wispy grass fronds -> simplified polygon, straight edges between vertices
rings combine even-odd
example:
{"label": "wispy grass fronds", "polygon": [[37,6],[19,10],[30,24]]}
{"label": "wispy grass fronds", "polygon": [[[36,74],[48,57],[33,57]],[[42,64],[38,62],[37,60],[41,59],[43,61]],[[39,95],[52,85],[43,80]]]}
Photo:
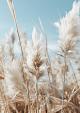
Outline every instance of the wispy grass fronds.
{"label": "wispy grass fronds", "polygon": [[61,21],[59,23],[55,23],[55,24],[58,28],[59,32],[59,36],[60,40],[59,39],[59,44],[61,51],[67,54],[71,53],[71,51],[72,53],[76,45],[76,41],[77,41],[80,35],[79,28],[80,30],[80,16],[79,15],[80,11],[79,13],[80,6],[80,2],[76,3],[75,1],[73,4],[72,10],[68,13],[67,12],[66,16],[59,20]]}
{"label": "wispy grass fronds", "polygon": [[[40,26],[36,27],[33,28],[32,35],[32,39],[28,40],[26,34],[27,33],[22,32],[19,27],[17,22],[16,13],[14,6],[13,0],[7,0],[7,2],[16,26],[17,34],[12,30],[10,31],[6,37],[4,42],[1,44],[0,42],[0,112],[3,113],[80,113],[80,78],[79,80],[80,74],[80,61],[79,63],[80,57],[79,47],[80,35],[80,15],[79,17],[80,2],[74,2],[71,11],[68,13],[62,18],[61,18],[59,22],[54,24],[58,27],[59,35],[59,48],[55,55],[54,54],[53,59],[50,58],[49,53],[47,36],[44,30],[44,28],[40,19],[39,20]],[[19,41],[21,51],[20,55],[18,49],[16,51],[16,55],[14,51],[17,48],[18,44]]]}

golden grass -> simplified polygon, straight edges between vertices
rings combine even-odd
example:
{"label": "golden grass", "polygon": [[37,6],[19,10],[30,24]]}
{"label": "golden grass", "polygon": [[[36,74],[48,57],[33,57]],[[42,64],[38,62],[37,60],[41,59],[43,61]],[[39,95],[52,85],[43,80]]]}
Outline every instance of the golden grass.
{"label": "golden grass", "polygon": [[[14,32],[12,33],[15,37],[13,43],[13,38],[11,34],[10,38],[9,36],[11,43],[6,42],[5,44],[1,45],[0,50],[0,113],[80,113],[80,79],[79,81],[80,73],[79,69],[80,65],[79,61],[80,55],[80,54],[75,54],[80,51],[77,49],[78,43],[76,42],[80,40],[80,31],[78,31],[80,27],[80,19],[79,14],[78,16],[80,6],[80,2],[75,2],[72,9],[66,16],[61,19],[59,23],[56,23],[57,26],[59,30],[59,35],[60,39],[59,48],[56,55],[54,57],[53,55],[53,60],[51,60],[48,51],[48,46],[47,37],[43,30],[43,26],[42,26],[41,20],[40,23],[42,27],[40,32],[37,32],[37,29],[33,30],[32,37],[32,44],[31,41],[28,45],[27,40],[24,36],[24,33],[19,31],[19,28],[17,23],[16,12],[14,7],[13,0],[7,0],[8,4],[10,10],[15,23],[17,32],[15,34],[17,33],[17,35],[14,35]],[[16,38],[17,36],[19,40],[19,44],[21,52],[21,56],[16,57],[14,51],[14,45],[16,42]],[[42,34],[45,39],[45,44],[43,43]],[[71,62],[73,61],[74,63]]]}

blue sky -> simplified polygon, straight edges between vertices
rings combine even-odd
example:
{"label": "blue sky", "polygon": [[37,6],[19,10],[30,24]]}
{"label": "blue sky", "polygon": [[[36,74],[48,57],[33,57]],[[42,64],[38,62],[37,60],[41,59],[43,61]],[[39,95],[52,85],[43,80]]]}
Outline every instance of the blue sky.
{"label": "blue sky", "polygon": [[[60,17],[64,16],[66,12],[70,10],[72,6],[72,4],[74,0],[14,0],[14,3],[17,15],[18,22],[20,26],[21,26],[23,30],[27,32],[28,36],[31,37],[32,30],[35,25],[39,24],[38,18],[40,17],[42,21],[46,32],[48,36],[48,40],[52,42],[52,40],[57,40],[58,36],[57,28],[53,27],[52,23],[53,23],[59,20]],[[7,33],[12,27],[15,28],[15,26],[9,10],[7,4],[6,0],[1,0],[0,3],[0,37],[4,37],[5,33]]]}

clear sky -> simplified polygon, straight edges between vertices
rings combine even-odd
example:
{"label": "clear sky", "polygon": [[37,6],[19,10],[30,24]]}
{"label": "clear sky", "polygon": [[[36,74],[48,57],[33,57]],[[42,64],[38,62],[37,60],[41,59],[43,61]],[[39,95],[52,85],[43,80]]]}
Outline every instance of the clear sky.
{"label": "clear sky", "polygon": [[[23,28],[23,30],[27,32],[28,36],[31,37],[32,30],[35,25],[39,24],[38,18],[40,17],[42,21],[46,32],[48,36],[48,38],[51,42],[53,40],[57,40],[58,35],[57,31],[55,27],[53,27],[52,23],[53,23],[59,20],[60,17],[64,16],[66,12],[70,10],[72,6],[72,4],[74,0],[14,0],[15,10],[16,8],[17,17],[19,25]],[[7,4],[6,0],[0,0],[0,37],[4,37],[5,33],[7,33],[10,29],[11,28],[13,27],[14,29],[14,23],[9,10]]]}

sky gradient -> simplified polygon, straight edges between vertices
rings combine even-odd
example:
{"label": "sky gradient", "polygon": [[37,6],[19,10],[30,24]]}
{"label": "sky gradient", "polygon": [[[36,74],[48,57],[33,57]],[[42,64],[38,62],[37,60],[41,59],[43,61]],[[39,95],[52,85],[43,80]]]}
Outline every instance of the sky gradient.
{"label": "sky gradient", "polygon": [[[48,40],[52,42],[52,40],[57,40],[58,38],[58,33],[56,28],[54,26],[53,28],[53,23],[57,21],[63,16],[71,9],[72,5],[72,4],[74,0],[14,0],[14,3],[17,15],[17,19],[20,26],[28,35],[28,37],[31,37],[31,35],[33,27],[34,26],[39,24],[38,18],[40,17],[42,22],[43,22],[44,27],[48,37]],[[0,3],[0,38],[4,37],[5,33],[7,33],[12,27],[15,28],[15,26],[9,10],[6,0],[1,0]]]}

